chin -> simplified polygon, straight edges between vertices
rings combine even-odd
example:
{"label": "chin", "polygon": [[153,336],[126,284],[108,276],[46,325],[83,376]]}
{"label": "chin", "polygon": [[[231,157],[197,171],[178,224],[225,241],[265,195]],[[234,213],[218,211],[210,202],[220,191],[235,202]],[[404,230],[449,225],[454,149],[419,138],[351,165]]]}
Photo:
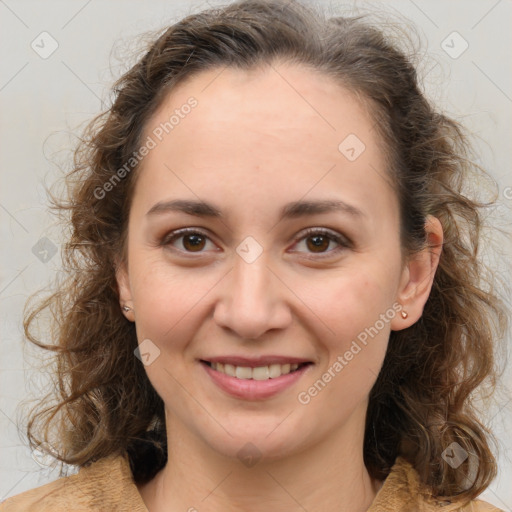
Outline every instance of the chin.
{"label": "chin", "polygon": [[285,428],[281,424],[276,428],[276,422],[263,425],[254,425],[253,421],[248,420],[244,426],[244,422],[238,422],[237,428],[230,427],[229,431],[232,436],[224,431],[224,435],[212,437],[208,436],[203,439],[214,451],[226,457],[238,459],[245,464],[248,459],[252,464],[256,459],[277,460],[285,458],[304,449],[307,443],[305,439],[297,439],[297,431],[301,432],[301,438],[304,432],[295,428]]}

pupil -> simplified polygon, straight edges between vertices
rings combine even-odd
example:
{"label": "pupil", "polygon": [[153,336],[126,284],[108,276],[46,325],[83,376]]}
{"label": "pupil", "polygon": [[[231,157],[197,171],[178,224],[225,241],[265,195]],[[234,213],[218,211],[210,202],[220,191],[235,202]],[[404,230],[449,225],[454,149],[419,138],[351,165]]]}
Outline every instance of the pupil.
{"label": "pupil", "polygon": [[183,243],[185,248],[187,249],[191,248],[193,249],[202,248],[204,245],[204,239],[202,235],[194,234],[190,235],[187,235],[184,239]]}
{"label": "pupil", "polygon": [[312,240],[312,247],[315,252],[321,252],[316,250],[318,249],[327,249],[329,242],[329,241],[325,236],[319,235],[315,235],[317,236],[313,236],[308,240]]}

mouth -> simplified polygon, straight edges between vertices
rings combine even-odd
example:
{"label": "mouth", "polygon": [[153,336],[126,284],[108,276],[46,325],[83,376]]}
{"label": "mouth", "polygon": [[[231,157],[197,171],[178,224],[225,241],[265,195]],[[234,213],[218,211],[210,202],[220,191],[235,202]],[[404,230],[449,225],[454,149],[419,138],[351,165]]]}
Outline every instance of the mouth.
{"label": "mouth", "polygon": [[201,360],[201,363],[206,365],[215,371],[240,380],[248,380],[263,381],[278,378],[302,370],[303,368],[312,364],[311,362],[289,363],[274,363],[266,365],[256,366],[248,366],[212,361]]}

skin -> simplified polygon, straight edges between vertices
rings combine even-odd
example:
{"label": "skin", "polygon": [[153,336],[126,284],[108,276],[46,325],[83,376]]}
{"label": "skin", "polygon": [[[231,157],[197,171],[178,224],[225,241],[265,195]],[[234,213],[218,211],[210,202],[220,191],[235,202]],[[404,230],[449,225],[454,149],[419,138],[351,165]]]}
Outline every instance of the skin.
{"label": "skin", "polygon": [[[135,187],[128,228],[127,261],[119,265],[118,278],[121,303],[133,308],[125,316],[135,322],[139,343],[150,338],[161,354],[145,368],[150,381],[165,403],[170,457],[166,467],[139,490],[150,511],[189,510],[212,511],[251,510],[366,511],[383,483],[372,479],[363,464],[363,435],[368,396],[384,360],[390,331],[404,329],[419,320],[430,291],[443,242],[440,221],[430,216],[425,223],[431,247],[411,257],[403,258],[399,235],[398,201],[386,177],[385,159],[368,111],[350,91],[323,76],[300,66],[281,63],[250,72],[231,69],[204,71],[173,90],[145,127],[145,137],[194,96],[199,103],[144,159]],[[264,354],[300,357],[314,362],[293,386],[266,400],[247,400],[231,397],[214,385],[199,360],[226,354],[253,357]],[[298,394],[314,384],[349,349],[353,340],[394,306],[399,303],[408,314],[406,320],[397,313],[306,406],[298,402]],[[279,220],[279,212],[286,203],[299,200],[339,199],[361,210],[360,216],[337,211]],[[157,202],[173,199],[207,200],[222,211],[222,219],[172,212],[146,215]],[[325,238],[318,250],[303,230],[310,227],[327,229],[350,240],[346,247]],[[355,134],[367,146],[358,158],[350,162],[337,148],[348,134]],[[249,264],[235,250],[248,235],[254,238],[264,251]],[[186,236],[169,242],[169,233],[184,227],[196,228],[207,235],[197,250]],[[254,466],[246,467],[236,455],[249,441],[260,458]]]}

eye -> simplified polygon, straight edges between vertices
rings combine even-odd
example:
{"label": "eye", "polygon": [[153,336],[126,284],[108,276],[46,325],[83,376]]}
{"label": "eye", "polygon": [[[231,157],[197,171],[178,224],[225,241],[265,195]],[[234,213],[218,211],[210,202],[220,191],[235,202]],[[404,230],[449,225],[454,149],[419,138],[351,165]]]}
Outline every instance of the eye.
{"label": "eye", "polygon": [[[311,254],[316,254],[320,257],[326,257],[338,252],[344,248],[349,248],[352,244],[346,237],[333,231],[322,228],[310,228],[300,234],[298,240],[294,245],[295,249],[303,247]],[[213,245],[213,250],[217,250],[215,245],[206,233],[199,229],[195,228],[185,228],[171,232],[162,239],[161,246],[170,246],[180,252],[187,253],[203,253],[209,244]],[[295,250],[291,252],[305,252],[301,250]]]}
{"label": "eye", "polygon": [[[306,251],[312,254],[317,254],[321,257],[330,256],[334,253],[337,253],[345,248],[349,248],[352,244],[347,238],[333,231],[322,228],[310,228],[301,234],[302,236],[297,240],[299,240],[294,246],[295,248],[300,247],[305,247]],[[292,252],[305,252],[303,251],[294,251]],[[335,245],[339,246],[332,248],[334,244]]]}
{"label": "eye", "polygon": [[214,245],[209,238],[207,234],[195,228],[184,228],[170,233],[166,236],[164,238],[161,243],[162,246],[172,246],[179,251],[189,253],[201,253],[208,243]]}

